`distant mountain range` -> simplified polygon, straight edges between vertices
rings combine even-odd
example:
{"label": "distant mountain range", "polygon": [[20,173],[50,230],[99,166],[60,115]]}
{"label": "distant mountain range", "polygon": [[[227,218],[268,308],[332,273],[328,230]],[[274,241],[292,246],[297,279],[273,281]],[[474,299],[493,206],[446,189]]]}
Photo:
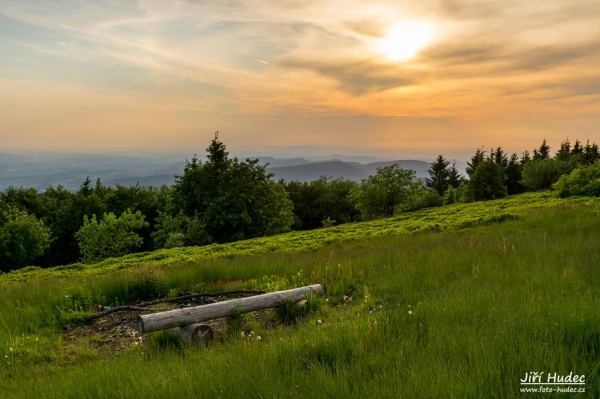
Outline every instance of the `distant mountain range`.
{"label": "distant mountain range", "polygon": [[[76,190],[88,176],[94,181],[99,177],[106,186],[126,185],[158,186],[174,184],[177,175],[182,175],[185,164],[185,159],[175,162],[172,157],[83,154],[64,154],[52,153],[18,154],[0,152],[0,192],[11,186],[20,187],[32,187],[42,192],[49,186],[61,185],[70,190]],[[267,171],[274,174],[274,179],[306,181],[317,180],[320,176],[339,177],[358,181],[376,173],[376,168],[397,163],[403,168],[415,170],[417,178],[429,177],[427,171],[431,163],[418,160],[379,160],[369,157],[335,155],[330,157],[298,158],[252,157],[260,159],[260,164],[268,164]],[[460,172],[464,171],[464,165],[458,164]]]}
{"label": "distant mountain range", "polygon": [[399,164],[402,168],[415,170],[417,178],[422,178],[429,177],[427,171],[430,167],[430,163],[416,160],[402,160],[382,162],[375,162],[364,164],[356,162],[346,162],[336,159],[328,161],[314,162],[299,165],[276,167],[269,167],[267,170],[275,175],[276,180],[281,179],[288,181],[296,180],[301,181],[310,181],[318,179],[322,176],[333,177],[335,178],[340,177],[356,181],[358,181],[376,173],[376,168],[395,164]]}

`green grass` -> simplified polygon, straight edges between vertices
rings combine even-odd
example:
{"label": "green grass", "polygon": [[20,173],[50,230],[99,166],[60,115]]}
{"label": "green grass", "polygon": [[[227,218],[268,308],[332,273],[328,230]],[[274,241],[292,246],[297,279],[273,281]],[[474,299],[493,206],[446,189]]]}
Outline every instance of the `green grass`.
{"label": "green grass", "polygon": [[[60,271],[36,271],[21,281],[0,285],[0,390],[6,398],[126,398],[217,397],[264,398],[345,397],[368,398],[509,398],[528,397],[519,391],[519,380],[528,371],[586,374],[586,394],[576,397],[599,397],[600,339],[600,248],[597,244],[600,218],[583,200],[563,201],[544,194],[518,196],[492,203],[460,205],[403,215],[395,218],[220,246],[222,250],[208,255],[208,249],[189,249],[189,257],[180,256],[185,250],[162,251],[163,260],[143,258],[157,254],[142,255],[142,268],[129,257],[104,263],[109,272],[97,274],[98,265]],[[117,356],[100,356],[84,344],[69,349],[61,340],[60,327],[82,313],[63,295],[78,286],[85,291],[80,297],[100,296],[109,301],[150,270],[159,270],[152,278],[171,291],[242,287],[274,290],[313,283],[324,284],[328,301],[321,300],[318,310],[294,324],[260,330],[261,341],[236,336],[203,349],[165,347],[157,344],[134,347]],[[343,304],[343,295],[352,295],[352,303]],[[567,397],[563,394],[544,394],[544,397]]]}

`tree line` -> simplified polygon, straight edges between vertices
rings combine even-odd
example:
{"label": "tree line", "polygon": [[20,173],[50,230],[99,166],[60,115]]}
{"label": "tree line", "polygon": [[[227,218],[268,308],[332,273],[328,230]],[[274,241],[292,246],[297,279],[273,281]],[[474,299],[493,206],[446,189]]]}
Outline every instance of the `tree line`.
{"label": "tree line", "polygon": [[167,248],[229,242],[277,234],[291,230],[306,230],[394,215],[398,213],[455,203],[496,199],[507,195],[558,187],[563,195],[600,195],[600,187],[591,187],[589,181],[599,181],[600,167],[598,145],[564,141],[553,157],[545,140],[532,154],[526,151],[520,157],[516,154],[508,155],[500,146],[487,152],[478,148],[467,164],[466,176],[461,176],[456,166],[439,155],[429,169],[429,177],[423,181],[416,179],[414,171],[403,169],[397,164],[378,168],[376,173],[358,183],[347,179],[323,177],[311,182],[275,181],[258,160],[231,158],[216,133],[208,148],[205,162],[194,155],[172,187],[149,188],[130,186],[106,187],[98,178],[94,185],[88,177],[75,192],[51,185],[42,194],[31,188],[9,188],[0,194],[0,271],[7,271],[30,265],[45,267],[68,264],[80,261],[89,262],[130,253]]}

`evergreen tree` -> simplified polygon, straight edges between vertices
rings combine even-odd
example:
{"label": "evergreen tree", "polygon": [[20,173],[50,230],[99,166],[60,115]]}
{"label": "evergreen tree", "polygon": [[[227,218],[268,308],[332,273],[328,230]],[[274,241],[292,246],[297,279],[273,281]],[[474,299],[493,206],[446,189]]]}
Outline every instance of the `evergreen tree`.
{"label": "evergreen tree", "polygon": [[437,191],[438,195],[443,195],[449,185],[449,179],[450,171],[448,167],[449,166],[449,162],[445,160],[443,156],[439,155],[436,159],[431,165],[428,171],[430,178],[425,180],[425,186],[429,188],[433,189]]}
{"label": "evergreen tree", "polygon": [[580,141],[577,138],[576,141],[574,145],[573,146],[571,153],[572,156],[578,156],[582,154],[583,154],[583,148]]}
{"label": "evergreen tree", "polygon": [[511,195],[521,193],[525,190],[521,182],[522,178],[522,171],[523,167],[518,158],[517,154],[513,153],[510,158],[504,172],[506,176],[506,180],[507,194]]}
{"label": "evergreen tree", "polygon": [[450,187],[452,187],[456,189],[460,186],[462,178],[459,173],[457,168],[454,161],[450,169],[448,179],[448,183]]}
{"label": "evergreen tree", "polygon": [[528,150],[525,150],[522,155],[521,160],[521,165],[523,165],[531,161],[532,160],[530,154]]}
{"label": "evergreen tree", "polygon": [[503,171],[508,165],[508,161],[509,163],[507,156],[504,152],[501,147],[497,147],[496,149],[492,149],[491,153],[490,154],[490,160],[491,160],[497,164],[502,167]]}
{"label": "evergreen tree", "polygon": [[584,149],[583,158],[583,164],[588,165],[590,165],[594,163],[600,156],[598,146],[596,143],[590,144],[589,139]]}
{"label": "evergreen tree", "polygon": [[486,158],[485,156],[485,152],[481,149],[477,149],[475,155],[472,157],[470,162],[467,162],[466,174],[467,173],[470,178],[473,175],[478,166],[484,162]]}
{"label": "evergreen tree", "polygon": [[470,196],[473,201],[489,200],[501,198],[507,195],[507,190],[504,183],[506,179],[501,166],[490,160],[487,160],[477,166],[469,182],[469,192]]}
{"label": "evergreen tree", "polygon": [[560,148],[555,155],[555,159],[562,161],[566,161],[570,159],[571,155],[571,145],[569,139],[567,138],[566,140],[561,143]]}
{"label": "evergreen tree", "polygon": [[534,150],[534,153],[533,160],[546,160],[550,158],[550,147],[551,146],[547,145],[546,139],[544,139],[538,150]]}

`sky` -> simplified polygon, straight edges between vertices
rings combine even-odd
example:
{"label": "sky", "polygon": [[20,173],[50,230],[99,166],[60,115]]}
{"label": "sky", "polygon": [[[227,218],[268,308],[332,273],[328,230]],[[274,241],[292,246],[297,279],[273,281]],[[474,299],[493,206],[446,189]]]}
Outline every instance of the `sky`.
{"label": "sky", "polygon": [[[515,0],[395,0],[391,1],[337,0],[136,0],[51,0],[1,0],[0,5],[0,151],[26,149],[103,151],[191,149],[205,149],[217,130],[230,151],[275,152],[324,152],[430,159],[438,154],[465,159],[479,147],[501,146],[517,153],[538,146],[545,138],[555,150],[565,138],[600,141],[600,2],[596,0],[546,0],[542,2]],[[410,55],[397,53],[408,45]]]}

